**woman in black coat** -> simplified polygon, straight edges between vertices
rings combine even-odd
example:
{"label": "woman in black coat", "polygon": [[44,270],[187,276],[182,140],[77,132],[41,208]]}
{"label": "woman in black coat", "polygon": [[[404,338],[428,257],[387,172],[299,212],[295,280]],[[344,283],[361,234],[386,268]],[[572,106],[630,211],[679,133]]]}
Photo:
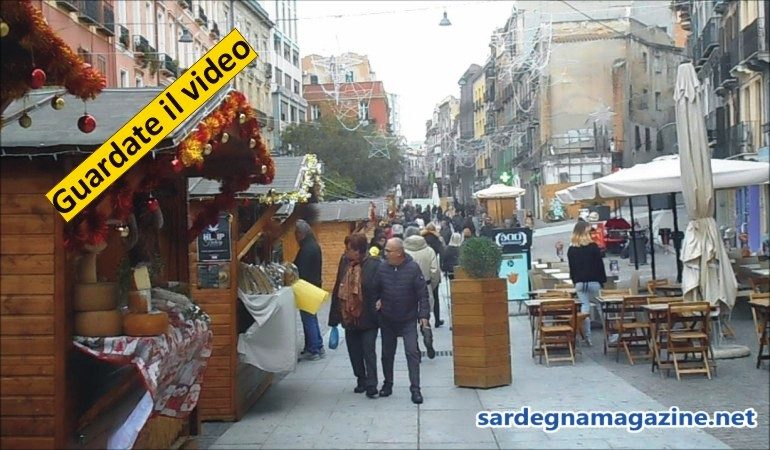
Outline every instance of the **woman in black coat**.
{"label": "woman in black coat", "polygon": [[380,260],[369,256],[366,235],[359,233],[346,237],[346,251],[341,259],[333,292],[328,325],[332,327],[342,324],[345,329],[345,337],[352,368],[357,380],[354,392],[359,393],[366,392],[367,397],[372,398],[377,397],[377,359],[375,345],[378,332],[378,324],[375,304],[378,299],[374,284]]}

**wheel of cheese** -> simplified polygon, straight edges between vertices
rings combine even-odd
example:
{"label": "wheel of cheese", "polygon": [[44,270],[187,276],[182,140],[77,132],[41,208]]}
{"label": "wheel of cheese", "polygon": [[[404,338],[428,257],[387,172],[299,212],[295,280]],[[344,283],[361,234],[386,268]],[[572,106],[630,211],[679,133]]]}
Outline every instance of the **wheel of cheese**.
{"label": "wheel of cheese", "polygon": [[130,313],[149,313],[151,309],[151,290],[138,290],[136,291],[128,291],[128,308]]}
{"label": "wheel of cheese", "polygon": [[75,317],[74,334],[81,336],[94,337],[99,337],[118,336],[122,334],[122,317],[118,310],[114,309],[109,311],[92,311],[75,313]]}
{"label": "wheel of cheese", "polygon": [[166,332],[168,328],[168,317],[166,313],[161,311],[155,311],[145,314],[141,314],[129,313],[123,317],[123,328],[126,335],[131,336],[154,336],[162,334]]}
{"label": "wheel of cheese", "polygon": [[104,311],[115,310],[117,306],[118,293],[117,284],[113,282],[101,282],[97,283],[79,283],[75,285],[73,308],[76,312],[93,311]]}

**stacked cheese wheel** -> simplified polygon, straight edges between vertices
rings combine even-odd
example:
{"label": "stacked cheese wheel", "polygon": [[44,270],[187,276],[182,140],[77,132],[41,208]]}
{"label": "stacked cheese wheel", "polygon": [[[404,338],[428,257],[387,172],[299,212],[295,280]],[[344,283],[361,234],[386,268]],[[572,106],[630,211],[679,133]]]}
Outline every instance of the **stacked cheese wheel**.
{"label": "stacked cheese wheel", "polygon": [[153,311],[151,305],[151,285],[148,271],[146,267],[139,267],[134,270],[134,286],[135,290],[129,292],[128,301],[128,305],[129,313],[123,317],[123,328],[126,335],[131,336],[154,336],[162,334],[166,332],[168,328],[168,317],[166,313],[161,311]]}
{"label": "stacked cheese wheel", "polygon": [[81,336],[96,337],[118,336],[122,334],[122,318],[117,308],[117,284],[108,282],[98,282],[94,283],[79,283],[75,285],[74,309],[75,313],[74,333]]}

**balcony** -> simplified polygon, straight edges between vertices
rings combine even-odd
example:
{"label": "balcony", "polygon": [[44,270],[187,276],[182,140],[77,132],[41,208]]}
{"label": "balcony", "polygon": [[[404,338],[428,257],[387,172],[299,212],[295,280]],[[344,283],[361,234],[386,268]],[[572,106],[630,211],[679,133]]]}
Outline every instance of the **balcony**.
{"label": "balcony", "polygon": [[144,36],[138,35],[134,35],[134,52],[141,53],[149,53],[150,48],[149,42]]}
{"label": "balcony", "polygon": [[56,3],[59,7],[69,12],[76,12],[79,8],[79,2],[76,0],[69,0],[67,1],[63,0],[57,0]]}
{"label": "balcony", "polygon": [[718,40],[717,17],[711,17],[707,22],[702,31],[700,38],[701,46],[700,51],[702,52],[700,56],[705,60],[707,60],[713,50],[717,48],[719,44]]}
{"label": "balcony", "polygon": [[740,32],[740,60],[743,61],[756,55],[759,50],[759,37],[758,20],[755,20]]}
{"label": "balcony", "polygon": [[210,31],[210,37],[213,39],[219,39],[220,37],[220,31],[218,27],[217,23],[212,21]]}
{"label": "balcony", "polygon": [[168,76],[179,77],[179,71],[178,62],[173,59],[170,55],[166,54],[161,54],[161,59],[162,63],[161,70]]}
{"label": "balcony", "polygon": [[755,152],[756,150],[754,143],[754,133],[757,123],[756,121],[743,121],[727,129],[727,140],[726,144],[727,156],[733,156],[742,153]]}
{"label": "balcony", "polygon": [[714,12],[718,14],[723,14],[727,9],[727,5],[728,7],[729,0],[714,0],[713,3],[713,8]]}
{"label": "balcony", "polygon": [[103,10],[102,21],[100,24],[97,24],[97,32],[107,36],[115,36],[115,23],[113,6],[106,2],[104,2],[102,12]]}
{"label": "balcony", "polygon": [[198,25],[205,27],[207,27],[208,21],[208,19],[202,7],[200,5],[198,8],[198,12],[197,16],[195,20]]}
{"label": "balcony", "polygon": [[121,45],[126,49],[130,48],[130,40],[129,29],[122,25],[117,25],[119,36],[118,40]]}
{"label": "balcony", "polygon": [[90,25],[100,25],[103,23],[102,16],[103,16],[102,1],[98,0],[93,1],[81,0],[78,3],[78,17],[80,21]]}
{"label": "balcony", "polygon": [[177,2],[182,8],[186,8],[187,9],[192,10],[192,0],[177,0]]}

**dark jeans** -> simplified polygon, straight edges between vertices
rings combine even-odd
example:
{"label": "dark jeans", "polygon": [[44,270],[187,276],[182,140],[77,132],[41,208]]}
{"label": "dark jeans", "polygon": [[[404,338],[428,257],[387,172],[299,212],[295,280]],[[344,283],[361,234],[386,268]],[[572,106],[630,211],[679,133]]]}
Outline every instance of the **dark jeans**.
{"label": "dark jeans", "polygon": [[345,330],[345,336],[347,343],[348,352],[354,374],[357,378],[357,385],[364,387],[377,387],[378,382],[375,344],[378,332],[377,328],[365,330]]}
{"label": "dark jeans", "polygon": [[434,307],[434,312],[433,310],[434,318],[434,325],[438,323],[440,320],[440,305],[439,288],[440,284],[437,284],[435,288],[433,289]]}
{"label": "dark jeans", "polygon": [[315,314],[311,314],[304,311],[300,310],[305,339],[305,350],[311,353],[316,354],[320,353],[323,348],[323,341],[321,335],[317,317]]}
{"label": "dark jeans", "polygon": [[415,321],[399,322],[392,322],[382,321],[381,326],[382,350],[381,349],[384,380],[385,384],[393,385],[394,360],[396,351],[397,337],[403,337],[404,349],[406,356],[410,382],[410,392],[419,391],[420,387],[420,353],[418,347],[417,325]]}

